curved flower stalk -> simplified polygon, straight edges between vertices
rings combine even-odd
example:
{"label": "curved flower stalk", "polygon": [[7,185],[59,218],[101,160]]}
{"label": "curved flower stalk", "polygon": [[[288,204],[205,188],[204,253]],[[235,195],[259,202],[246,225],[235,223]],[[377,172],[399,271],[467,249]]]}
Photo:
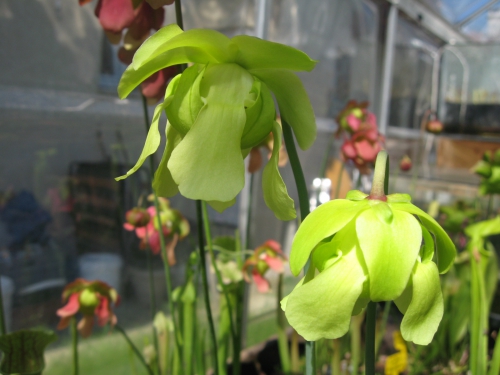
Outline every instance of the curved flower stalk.
{"label": "curved flower stalk", "polygon": [[[141,241],[139,247],[143,250],[149,248],[153,254],[159,254],[161,250],[160,237],[160,230],[155,206],[150,206],[147,210],[138,208],[134,208],[126,213],[127,222],[123,225],[125,229],[130,231],[135,230],[137,236]],[[176,259],[174,251],[178,241],[183,239],[190,233],[190,227],[188,222],[179,211],[171,208],[168,199],[163,198],[159,198],[160,217],[162,225],[163,237],[169,242],[166,247],[169,266],[176,265]],[[154,198],[150,196],[151,201]]]}
{"label": "curved flower stalk", "polygon": [[274,137],[273,154],[263,173],[263,186],[265,202],[279,219],[286,220],[296,217],[293,200],[289,196],[277,167],[282,135],[281,127],[276,122],[276,113],[272,93],[276,97],[281,115],[292,127],[301,148],[306,149],[312,145],[317,134],[313,110],[302,84],[293,71],[311,71],[316,63],[302,52],[291,47],[243,35],[230,39],[217,31],[196,29],[183,32],[177,25],[168,25],[144,42],[135,55],[132,63],[123,74],[118,89],[121,98],[125,97],[146,78],[157,71],[176,64],[194,63],[181,74],[175,77],[167,87],[164,102],[157,106],[145,145],[137,163],[122,179],[135,172],[149,155],[156,151],[160,143],[158,124],[162,111],[166,112],[168,119],[166,130],[167,143],[161,162],[156,172],[153,185],[158,195],[169,197],[179,192],[187,198],[204,200],[220,211],[233,204],[236,196],[243,188],[245,171],[244,159],[253,147],[259,144],[272,132]]}
{"label": "curved flower stalk", "polygon": [[[443,315],[443,300],[440,286],[439,273],[447,272],[453,263],[456,253],[455,247],[446,233],[433,218],[412,204],[408,194],[395,194],[384,196],[382,183],[377,183],[377,168],[372,191],[370,196],[356,190],[349,192],[346,199],[333,200],[318,207],[303,221],[293,241],[290,260],[292,274],[298,275],[310,256],[312,261],[308,273],[281,303],[290,324],[307,340],[313,341],[322,338],[339,338],[348,331],[351,316],[359,314],[370,301],[394,301],[404,316],[400,329],[405,340],[423,345],[430,343]],[[315,275],[316,268],[320,273]]]}
{"label": "curved flower stalk", "polygon": [[94,324],[94,314],[97,318],[98,326],[104,326],[109,323],[113,327],[117,322],[117,316],[112,312],[111,304],[119,305],[120,298],[115,289],[103,282],[99,281],[89,281],[79,278],[65,287],[62,295],[63,301],[68,301],[65,306],[57,310],[57,314],[61,319],[57,328],[62,329],[67,328],[72,317],[79,313],[83,314],[83,317],[78,324],[77,328],[82,337],[87,337],[91,334]]}
{"label": "curved flower stalk", "polygon": [[257,287],[257,290],[262,293],[267,293],[270,289],[270,283],[264,276],[267,271],[271,269],[278,273],[284,273],[284,264],[287,259],[281,248],[280,244],[273,240],[269,240],[254,250],[254,254],[246,260],[243,266],[243,274],[246,281],[250,283],[251,281],[249,274],[250,271],[253,280]]}

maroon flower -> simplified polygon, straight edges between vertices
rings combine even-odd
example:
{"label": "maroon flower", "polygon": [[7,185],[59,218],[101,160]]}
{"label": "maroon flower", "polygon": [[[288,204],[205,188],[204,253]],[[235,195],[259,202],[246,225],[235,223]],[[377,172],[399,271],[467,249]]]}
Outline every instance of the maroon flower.
{"label": "maroon flower", "polygon": [[87,337],[91,334],[94,324],[94,316],[96,316],[98,325],[103,326],[109,323],[113,326],[117,323],[116,315],[112,312],[111,303],[115,304],[115,306],[119,304],[120,298],[115,289],[111,288],[108,284],[100,281],[89,281],[79,278],[65,287],[62,294],[63,302],[67,301],[66,305],[57,310],[57,314],[61,319],[57,328],[62,329],[68,327],[70,320],[80,312],[83,316],[79,322],[77,328],[82,337]]}

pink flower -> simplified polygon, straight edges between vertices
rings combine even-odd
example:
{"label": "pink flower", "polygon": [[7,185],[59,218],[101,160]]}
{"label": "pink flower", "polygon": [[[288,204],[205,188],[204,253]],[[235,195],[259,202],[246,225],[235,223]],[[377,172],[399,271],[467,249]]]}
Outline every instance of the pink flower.
{"label": "pink flower", "polygon": [[279,273],[284,273],[284,261],[286,261],[286,257],[283,252],[279,243],[273,240],[268,240],[262,245],[255,249],[254,254],[246,260],[243,266],[243,274],[246,281],[251,282],[248,272],[250,271],[252,279],[256,285],[259,292],[264,293],[268,292],[270,288],[269,281],[263,277],[269,268]]}
{"label": "pink flower", "polygon": [[102,327],[109,323],[113,326],[117,323],[117,319],[111,308],[111,303],[115,304],[115,306],[119,304],[120,298],[115,289],[111,288],[108,284],[100,281],[89,281],[79,278],[65,287],[62,294],[63,302],[67,300],[67,304],[61,308],[57,310],[57,314],[61,319],[58,325],[57,329],[63,329],[67,327],[72,317],[79,313],[83,315],[77,326],[79,333],[85,338],[91,334],[94,324],[94,316],[97,317],[97,324]]}

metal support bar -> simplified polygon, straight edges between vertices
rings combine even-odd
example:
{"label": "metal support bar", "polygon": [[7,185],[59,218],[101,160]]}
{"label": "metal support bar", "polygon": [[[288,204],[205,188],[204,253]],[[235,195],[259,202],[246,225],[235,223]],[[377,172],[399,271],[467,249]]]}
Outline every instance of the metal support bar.
{"label": "metal support bar", "polygon": [[393,4],[391,4],[387,21],[384,56],[383,64],[382,79],[381,85],[382,87],[381,93],[380,108],[379,130],[382,134],[386,134],[388,123],[388,117],[390,106],[390,99],[392,83],[392,75],[394,54],[395,40],[398,16],[398,8]]}
{"label": "metal support bar", "polygon": [[471,21],[478,16],[492,7],[499,2],[497,1],[499,0],[491,0],[463,20],[455,24],[457,27],[462,28],[463,26]]}

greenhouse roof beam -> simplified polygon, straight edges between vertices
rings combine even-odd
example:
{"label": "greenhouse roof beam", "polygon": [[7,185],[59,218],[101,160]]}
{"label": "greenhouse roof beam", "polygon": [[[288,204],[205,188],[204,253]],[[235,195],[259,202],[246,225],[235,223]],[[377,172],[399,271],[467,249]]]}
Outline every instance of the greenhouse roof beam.
{"label": "greenhouse roof beam", "polygon": [[498,3],[498,0],[492,0],[484,4],[484,5],[461,21],[455,24],[456,26],[461,28],[462,27],[492,7]]}
{"label": "greenhouse roof beam", "polygon": [[440,16],[433,12],[420,2],[413,0],[388,0],[388,2],[395,5],[402,12],[419,23],[422,27],[447,43],[453,44],[457,42],[467,42],[468,38]]}

